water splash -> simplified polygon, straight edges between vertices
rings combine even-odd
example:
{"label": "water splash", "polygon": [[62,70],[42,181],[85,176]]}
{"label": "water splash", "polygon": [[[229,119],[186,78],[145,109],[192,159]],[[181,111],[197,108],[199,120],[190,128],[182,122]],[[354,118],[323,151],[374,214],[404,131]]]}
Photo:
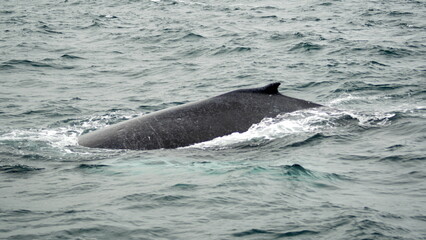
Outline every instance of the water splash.
{"label": "water splash", "polygon": [[199,148],[203,149],[210,148],[226,148],[238,144],[252,142],[270,141],[289,136],[293,136],[311,134],[329,133],[335,131],[340,131],[351,128],[353,126],[358,126],[366,128],[371,127],[379,127],[389,125],[392,118],[396,115],[393,113],[385,113],[379,112],[365,113],[347,110],[341,110],[324,107],[315,109],[308,109],[279,115],[275,118],[264,118],[261,122],[250,127],[246,132],[240,133],[236,132],[226,136],[216,138],[212,140],[192,145],[186,148]]}
{"label": "water splash", "polygon": [[41,147],[46,145],[54,148],[61,149],[67,152],[72,151],[67,148],[69,147],[78,145],[78,136],[87,132],[102,128],[117,122],[142,115],[142,114],[127,113],[120,111],[113,111],[104,115],[91,116],[87,119],[68,119],[52,124],[52,126],[45,128],[15,129],[0,134],[0,142],[16,145],[25,146],[33,146],[35,145]]}
{"label": "water splash", "polygon": [[27,145],[26,143],[33,145],[35,144],[39,146],[47,144],[55,148],[63,149],[68,146],[77,145],[77,137],[81,132],[81,130],[71,127],[59,127],[61,128],[45,129],[16,129],[4,134],[0,136],[0,142],[8,142],[14,145]]}

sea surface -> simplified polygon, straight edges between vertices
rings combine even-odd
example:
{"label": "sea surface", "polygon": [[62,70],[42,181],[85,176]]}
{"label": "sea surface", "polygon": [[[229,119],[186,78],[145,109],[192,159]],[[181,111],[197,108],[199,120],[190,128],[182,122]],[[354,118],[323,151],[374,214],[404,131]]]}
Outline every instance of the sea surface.
{"label": "sea surface", "polygon": [[[196,0],[0,0],[0,239],[316,239],[426,239],[426,2],[413,0]],[[143,151],[92,149],[78,146],[77,136],[128,119],[166,108],[205,99],[236,89],[260,87],[278,81],[282,94],[322,104],[323,108],[298,111],[263,120],[244,133],[236,133],[184,148]]]}

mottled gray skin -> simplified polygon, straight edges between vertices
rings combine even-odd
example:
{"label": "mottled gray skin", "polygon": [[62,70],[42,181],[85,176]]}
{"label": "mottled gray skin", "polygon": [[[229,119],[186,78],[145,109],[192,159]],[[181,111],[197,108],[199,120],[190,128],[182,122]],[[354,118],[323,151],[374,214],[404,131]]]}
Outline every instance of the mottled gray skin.
{"label": "mottled gray skin", "polygon": [[204,100],[162,110],[129,120],[80,136],[77,142],[83,146],[95,148],[124,149],[144,150],[166,148],[176,148],[210,140],[220,136],[224,136],[236,132],[245,132],[254,124],[267,117],[275,117],[279,114],[309,108],[320,107],[321,105],[299,99],[284,96],[278,92],[279,83],[273,83],[261,88],[237,90]]}

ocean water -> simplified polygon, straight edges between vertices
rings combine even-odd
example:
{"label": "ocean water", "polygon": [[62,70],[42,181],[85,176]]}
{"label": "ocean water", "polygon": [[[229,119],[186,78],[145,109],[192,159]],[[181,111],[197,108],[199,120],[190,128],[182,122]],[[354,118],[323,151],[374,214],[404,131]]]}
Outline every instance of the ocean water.
{"label": "ocean water", "polygon": [[[426,239],[426,2],[411,0],[328,0],[195,1],[189,0],[61,0],[18,1],[0,0],[0,239]],[[90,149],[76,145],[78,135],[118,122],[169,107],[204,99],[237,89],[260,87],[272,82],[281,82],[280,92],[286,95],[319,103],[327,107],[284,114],[254,125],[246,133],[236,133],[180,149],[141,151]]]}

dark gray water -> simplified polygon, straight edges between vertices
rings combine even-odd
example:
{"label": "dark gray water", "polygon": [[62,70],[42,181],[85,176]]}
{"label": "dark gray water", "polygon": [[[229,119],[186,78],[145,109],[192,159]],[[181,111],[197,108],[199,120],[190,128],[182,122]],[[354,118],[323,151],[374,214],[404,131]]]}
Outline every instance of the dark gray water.
{"label": "dark gray water", "polygon": [[[0,239],[416,239],[426,239],[426,6],[425,1],[364,1],[295,1],[220,1],[113,0],[22,1],[0,0]],[[239,88],[259,87],[277,81],[282,83],[280,90],[283,94],[323,104],[327,108],[297,112],[262,121],[245,133],[234,134],[183,149],[143,151],[121,151],[83,148],[76,144],[77,135],[130,118],[169,107],[204,99]]]}

